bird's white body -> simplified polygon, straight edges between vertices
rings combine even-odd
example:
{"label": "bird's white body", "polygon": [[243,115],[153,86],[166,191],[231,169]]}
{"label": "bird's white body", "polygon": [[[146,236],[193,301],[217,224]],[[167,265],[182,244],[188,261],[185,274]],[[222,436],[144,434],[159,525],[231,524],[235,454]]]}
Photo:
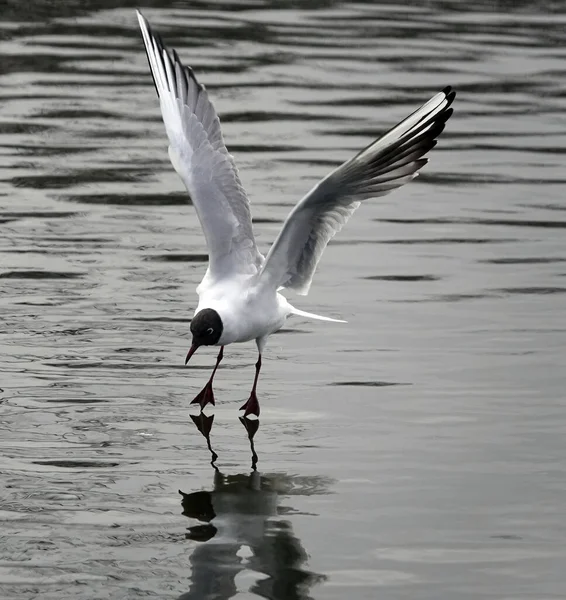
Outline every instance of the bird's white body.
{"label": "bird's white body", "polygon": [[216,345],[220,346],[253,340],[257,340],[258,350],[262,351],[268,336],[281,328],[284,324],[288,316],[294,312],[293,308],[284,297],[271,286],[258,284],[258,275],[236,275],[215,283],[212,278],[206,277],[197,289],[199,300],[195,315],[201,310],[208,308],[215,310],[221,317],[223,325],[223,331],[221,337]]}

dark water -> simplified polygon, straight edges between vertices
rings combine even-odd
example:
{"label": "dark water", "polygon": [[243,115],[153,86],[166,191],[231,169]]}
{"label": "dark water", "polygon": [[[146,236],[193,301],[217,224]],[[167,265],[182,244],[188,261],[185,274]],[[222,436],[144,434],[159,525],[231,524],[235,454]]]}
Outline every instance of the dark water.
{"label": "dark water", "polygon": [[[566,597],[566,474],[565,399],[566,203],[564,199],[566,131],[565,2],[429,1],[410,8],[395,2],[164,2],[52,1],[3,1],[0,29],[0,446],[0,595],[4,600],[195,599],[546,600]],[[268,346],[260,388],[263,411],[255,442],[259,471],[252,472],[249,440],[236,412],[252,385],[254,344],[230,347],[216,381],[218,404],[210,436],[219,471],[210,466],[211,453],[189,414],[189,402],[206,381],[216,353],[203,351],[185,368],[189,321],[206,258],[202,233],[167,157],[165,137],[133,9],[139,7],[209,87],[252,200],[258,240],[265,251],[291,207],[321,176],[449,83],[458,90],[456,111],[421,178],[396,193],[364,205],[326,252],[310,296],[296,301],[299,307],[347,319],[347,326],[293,320]],[[212,423],[196,422],[206,434]]]}

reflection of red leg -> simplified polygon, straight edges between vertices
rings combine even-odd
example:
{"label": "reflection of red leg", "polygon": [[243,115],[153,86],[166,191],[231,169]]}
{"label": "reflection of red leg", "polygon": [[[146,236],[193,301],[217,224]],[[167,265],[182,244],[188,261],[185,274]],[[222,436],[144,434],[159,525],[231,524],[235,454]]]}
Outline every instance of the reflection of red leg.
{"label": "reflection of red leg", "polygon": [[215,406],[215,401],[212,386],[213,379],[219,365],[219,364],[223,358],[223,351],[224,347],[222,345],[218,354],[216,364],[211,375],[210,379],[198,395],[192,400],[191,404],[200,404],[202,410],[209,403]]}
{"label": "reflection of red leg", "polygon": [[258,360],[255,366],[256,367],[256,371],[253,385],[249,399],[246,402],[240,409],[245,411],[244,416],[251,414],[253,414],[257,417],[259,417],[260,411],[259,403],[257,398],[256,391],[257,384],[260,370],[262,363],[261,354],[259,354]]}

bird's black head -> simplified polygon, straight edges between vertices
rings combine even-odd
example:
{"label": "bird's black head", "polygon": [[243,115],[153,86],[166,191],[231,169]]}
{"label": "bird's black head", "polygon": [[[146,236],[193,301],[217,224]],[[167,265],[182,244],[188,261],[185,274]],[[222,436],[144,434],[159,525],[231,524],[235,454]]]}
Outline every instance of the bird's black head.
{"label": "bird's black head", "polygon": [[218,343],[223,331],[223,323],[218,313],[212,309],[203,309],[196,314],[192,320],[190,326],[190,330],[193,336],[192,341],[192,345],[185,361],[185,365],[200,345],[214,345]]}
{"label": "bird's black head", "polygon": [[216,345],[222,335],[223,327],[223,323],[218,313],[212,309],[203,309],[196,314],[192,320],[190,326],[190,330],[193,336],[193,344],[202,345]]}

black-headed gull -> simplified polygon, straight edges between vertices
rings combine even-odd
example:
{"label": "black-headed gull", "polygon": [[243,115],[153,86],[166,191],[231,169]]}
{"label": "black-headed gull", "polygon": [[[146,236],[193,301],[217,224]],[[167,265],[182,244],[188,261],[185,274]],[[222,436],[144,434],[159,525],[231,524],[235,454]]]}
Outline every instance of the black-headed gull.
{"label": "black-headed gull", "polygon": [[204,87],[198,83],[192,69],[183,65],[174,49],[169,51],[141,14],[137,12],[139,23],[169,142],[169,157],[175,169],[185,184],[203,229],[209,252],[209,266],[197,290],[199,301],[191,324],[192,342],[185,364],[200,346],[221,346],[216,363],[208,383],[193,401],[202,407],[214,402],[212,382],[226,345],[255,340],[259,353],[253,385],[249,398],[242,408],[245,414],[260,415],[256,391],[262,355],[268,336],[280,329],[291,314],[328,321],[338,321],[296,309],[277,291],[281,288],[291,289],[302,295],[307,295],[318,262],[329,240],[339,231],[363,200],[384,195],[412,180],[428,160],[422,157],[436,145],[436,140],[454,110],[450,108],[456,93],[448,86],[376,141],[322,179],[292,210],[265,259],[258,250],[253,233],[249,201],[240,180],[236,166],[224,143],[219,119]]}

